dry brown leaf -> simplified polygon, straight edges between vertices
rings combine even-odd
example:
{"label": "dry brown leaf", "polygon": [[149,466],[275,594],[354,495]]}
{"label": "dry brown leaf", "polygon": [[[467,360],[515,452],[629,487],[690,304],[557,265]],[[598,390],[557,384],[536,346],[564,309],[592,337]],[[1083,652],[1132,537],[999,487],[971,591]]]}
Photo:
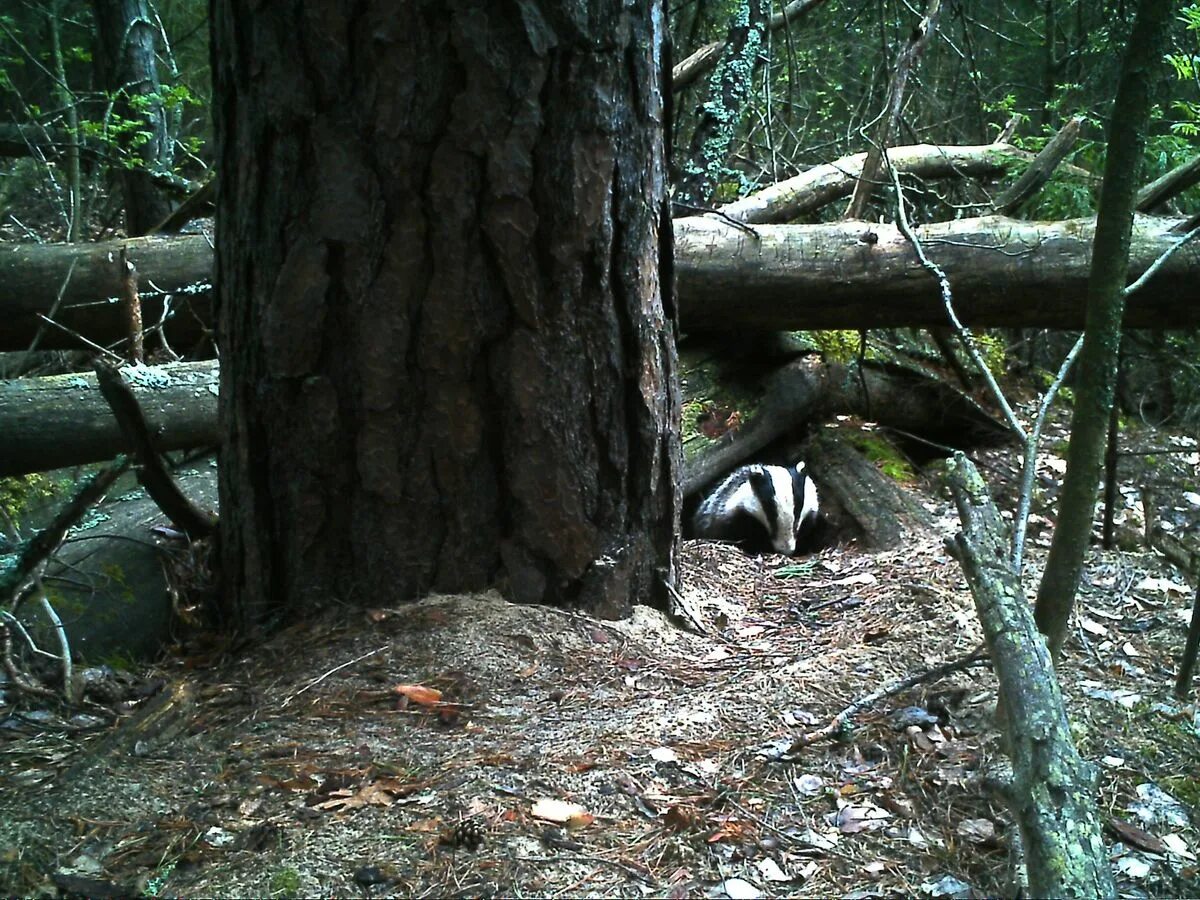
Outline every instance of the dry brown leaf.
{"label": "dry brown leaf", "polygon": [[378,782],[371,782],[356,791],[349,789],[339,789],[329,793],[330,799],[321,803],[315,804],[316,808],[321,809],[341,811],[366,807],[370,805],[383,806],[390,806],[395,802],[396,796],[385,786]]}
{"label": "dry brown leaf", "polygon": [[699,812],[693,807],[682,805],[673,805],[667,811],[664,817],[664,824],[669,828],[675,831],[683,831],[695,827],[700,821]]}
{"label": "dry brown leaf", "polygon": [[964,819],[957,825],[956,833],[967,841],[978,844],[986,844],[994,841],[996,832],[995,825],[991,820],[983,818]]}
{"label": "dry brown leaf", "polygon": [[432,707],[437,705],[441,701],[442,691],[421,685],[402,684],[394,686],[393,691],[398,694],[417,704]]}
{"label": "dry brown leaf", "polygon": [[531,812],[534,817],[559,824],[563,824],[570,828],[584,827],[594,821],[594,817],[581,805],[552,798],[541,798],[534,802]]}
{"label": "dry brown leaf", "polygon": [[1149,852],[1163,854],[1167,853],[1167,847],[1160,838],[1144,830],[1129,823],[1113,818],[1109,818],[1108,825],[1121,841]]}

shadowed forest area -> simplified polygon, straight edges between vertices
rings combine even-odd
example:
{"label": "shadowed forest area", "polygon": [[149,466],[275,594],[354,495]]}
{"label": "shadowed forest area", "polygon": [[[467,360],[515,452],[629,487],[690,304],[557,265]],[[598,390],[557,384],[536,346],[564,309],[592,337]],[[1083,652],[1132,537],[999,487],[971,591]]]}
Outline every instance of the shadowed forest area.
{"label": "shadowed forest area", "polygon": [[1193,679],[1200,620],[1200,5],[1182,0],[814,0],[281,2],[250,7],[235,0],[19,0],[0,9],[0,893],[31,897],[320,896],[876,897],[1079,896],[1170,897],[1200,894],[1200,728]]}

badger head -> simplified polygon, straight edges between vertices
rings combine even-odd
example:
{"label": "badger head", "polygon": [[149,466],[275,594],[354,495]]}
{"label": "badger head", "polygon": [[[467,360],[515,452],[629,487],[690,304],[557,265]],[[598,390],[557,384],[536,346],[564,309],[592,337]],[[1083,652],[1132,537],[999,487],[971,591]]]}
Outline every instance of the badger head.
{"label": "badger head", "polygon": [[818,510],[818,500],[815,486],[807,474],[804,464],[800,462],[794,466],[750,465],[735,470],[701,503],[694,518],[695,536],[740,542],[747,550],[762,552],[771,549],[786,556],[796,554],[798,536],[815,522]]}

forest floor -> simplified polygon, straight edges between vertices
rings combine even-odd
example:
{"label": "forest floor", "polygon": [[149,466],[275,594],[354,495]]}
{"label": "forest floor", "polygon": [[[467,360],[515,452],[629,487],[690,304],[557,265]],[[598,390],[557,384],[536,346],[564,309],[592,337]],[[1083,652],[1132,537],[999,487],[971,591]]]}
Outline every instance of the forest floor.
{"label": "forest floor", "polygon": [[[510,605],[494,594],[432,597],[416,604],[361,610],[291,628],[218,663],[183,653],[140,675],[166,685],[156,696],[127,706],[137,726],[78,733],[49,712],[24,710],[0,721],[0,893],[36,895],[451,897],[592,896],[598,897],[967,896],[1010,895],[1012,822],[996,786],[1004,771],[1000,737],[992,725],[997,683],[986,665],[967,666],[881,699],[832,738],[794,747],[851,702],[896,680],[968,657],[981,643],[972,599],[942,540],[958,528],[946,495],[923,485],[937,527],[900,550],[869,555],[848,544],[800,559],[750,558],[727,546],[689,541],[681,560],[681,598],[704,633],[694,633],[643,607],[627,622],[602,621],[564,610]],[[1080,751],[1099,768],[1098,801],[1121,890],[1125,896],[1199,896],[1200,744],[1195,706],[1175,703],[1170,692],[1192,596],[1183,579],[1154,552],[1092,550],[1061,676]],[[975,456],[1002,496],[1011,489],[1013,450],[1001,447]],[[1137,535],[1139,474],[1123,483],[1123,535]],[[1029,578],[1040,571],[1050,523],[1034,516]],[[1173,476],[1194,485],[1198,456],[1185,440]],[[1063,460],[1047,451],[1041,472],[1042,493],[1052,497]],[[1198,496],[1173,508],[1181,515],[1200,514]]]}

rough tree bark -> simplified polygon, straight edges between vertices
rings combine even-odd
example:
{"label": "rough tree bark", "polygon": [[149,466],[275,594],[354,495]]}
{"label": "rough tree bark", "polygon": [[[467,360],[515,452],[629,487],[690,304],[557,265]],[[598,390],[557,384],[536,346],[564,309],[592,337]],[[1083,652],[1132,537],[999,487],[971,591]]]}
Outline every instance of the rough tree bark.
{"label": "rough tree bark", "polygon": [[[912,248],[895,226],[847,222],[816,226],[770,226],[739,227],[712,215],[675,220],[676,264],[683,330],[727,330],[733,323],[763,329],[905,327],[927,327],[947,324],[936,279],[921,265]],[[1017,326],[1079,329],[1083,323],[1094,224],[1090,219],[1036,224],[999,216],[931,224],[915,229],[929,256],[945,270],[954,287],[955,308],[962,321],[978,327]],[[1194,242],[1176,252],[1144,289],[1132,295],[1125,323],[1132,327],[1185,327],[1200,315],[1196,274],[1200,261],[1200,244]],[[1177,240],[1170,220],[1141,218],[1134,233],[1131,272],[1142,272]]]}
{"label": "rough tree bark", "polygon": [[96,244],[0,244],[0,333],[0,350],[26,350],[39,332],[38,348],[82,349],[84,345],[75,336],[46,324],[39,316],[46,316],[98,343],[105,344],[128,336],[120,307],[121,273],[119,261],[122,250],[138,270],[144,321],[149,328],[162,319],[164,292],[176,295],[173,308],[179,309],[185,298],[198,299],[196,314],[177,315],[166,328],[173,347],[188,347],[201,338],[208,323],[213,253],[208,237],[201,235],[175,239],[135,238]]}
{"label": "rough tree bark", "polygon": [[662,77],[665,16],[659,3],[627,5],[611,0],[520,6],[447,0],[410,3],[401,17],[390,2],[280,2],[250,10],[236,0],[213,0],[213,40],[219,184],[217,266],[224,446],[220,474],[224,592],[229,621],[246,627],[272,614],[303,614],[332,601],[367,602],[500,585],[514,601],[576,603],[603,615],[624,615],[635,600],[666,605],[678,513],[678,397],[665,196]]}
{"label": "rough tree bark", "polygon": [[[105,86],[116,101],[115,110],[118,115],[137,122],[136,132],[148,137],[139,146],[132,143],[132,135],[124,135],[119,139],[140,165],[121,170],[121,178],[125,202],[127,232],[131,235],[144,235],[171,212],[171,205],[167,197],[151,176],[151,172],[170,171],[173,156],[172,145],[157,72],[156,54],[158,31],[152,19],[148,0],[93,0],[99,51],[96,56]],[[135,107],[130,101],[134,97],[145,98],[141,107]]]}
{"label": "rough tree bark", "polygon": [[1036,618],[1054,657],[1059,655],[1067,630],[1091,535],[1110,408],[1114,398],[1130,251],[1134,201],[1151,105],[1151,90],[1160,64],[1169,18],[1176,5],[1169,0],[1141,0],[1125,57],[1109,126],[1106,161],[1088,284],[1085,341],[1077,363],[1078,383],[1058,519],[1037,597]]}
{"label": "rough tree bark", "polygon": [[[715,66],[726,46],[726,41],[720,40],[704,45],[674,66],[672,74],[671,90],[677,92],[691,84]],[[827,0],[791,0],[784,8],[772,15],[769,21],[769,30],[774,31],[796,23]]]}

